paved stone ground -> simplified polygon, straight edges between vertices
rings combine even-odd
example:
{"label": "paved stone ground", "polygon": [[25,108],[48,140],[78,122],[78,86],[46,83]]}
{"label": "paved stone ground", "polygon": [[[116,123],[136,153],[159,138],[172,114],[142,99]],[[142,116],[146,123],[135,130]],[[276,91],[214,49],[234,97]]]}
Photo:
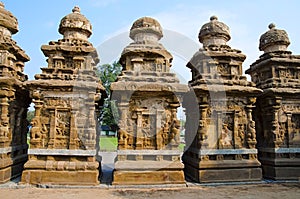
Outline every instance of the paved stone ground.
{"label": "paved stone ground", "polygon": [[243,199],[261,198],[266,199],[300,199],[300,183],[275,183],[267,184],[230,185],[214,186],[199,186],[175,188],[120,188],[103,188],[99,187],[95,188],[52,188],[48,189],[44,188],[29,187],[19,188],[0,188],[0,198],[3,199],[64,199],[127,199],[146,199],[150,198],[159,199],[214,199],[222,198],[238,199],[242,198]]}
{"label": "paved stone ground", "polygon": [[108,185],[111,184],[112,180],[112,174],[114,167],[114,161],[116,157],[117,153],[118,152],[100,152],[102,159],[101,166],[102,164],[102,170],[101,183],[104,184]]}

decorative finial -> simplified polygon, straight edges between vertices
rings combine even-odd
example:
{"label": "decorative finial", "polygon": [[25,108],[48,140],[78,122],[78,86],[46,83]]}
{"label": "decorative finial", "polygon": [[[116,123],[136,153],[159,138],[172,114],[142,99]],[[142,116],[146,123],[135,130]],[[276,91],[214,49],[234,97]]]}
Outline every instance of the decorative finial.
{"label": "decorative finial", "polygon": [[214,15],[215,16],[211,16],[210,18],[210,21],[218,20],[218,17]]}
{"label": "decorative finial", "polygon": [[3,2],[1,0],[0,2],[0,7],[3,8],[5,7]]}
{"label": "decorative finial", "polygon": [[73,13],[80,13],[80,9],[79,6],[74,6],[74,8],[72,10]]}
{"label": "decorative finial", "polygon": [[276,27],[274,23],[270,23],[272,24],[269,24],[268,28],[269,26],[269,29],[274,29]]}

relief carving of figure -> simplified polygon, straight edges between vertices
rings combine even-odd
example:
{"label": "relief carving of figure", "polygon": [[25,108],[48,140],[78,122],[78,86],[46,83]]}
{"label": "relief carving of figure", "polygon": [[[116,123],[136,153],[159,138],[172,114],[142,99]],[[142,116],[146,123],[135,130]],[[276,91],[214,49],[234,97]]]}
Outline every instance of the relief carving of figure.
{"label": "relief carving of figure", "polygon": [[32,127],[30,131],[31,139],[41,139],[43,138],[43,134],[42,134],[40,122],[38,118],[33,118],[31,122],[31,125]]}
{"label": "relief carving of figure", "polygon": [[247,135],[247,143],[250,149],[251,148],[255,148],[256,142],[257,144],[256,139],[256,137],[255,122],[251,120],[251,122],[250,120],[248,124]]}
{"label": "relief carving of figure", "polygon": [[256,141],[256,134],[255,127],[255,123],[254,121],[250,121],[248,124],[248,133],[247,135],[248,141]]}
{"label": "relief carving of figure", "polygon": [[118,139],[121,141],[126,141],[128,138],[129,137],[127,132],[125,130],[119,129],[118,132]]}
{"label": "relief carving of figure", "polygon": [[173,144],[179,144],[180,140],[180,121],[175,118],[174,119],[173,124],[171,129],[170,140],[171,140],[170,143]]}
{"label": "relief carving of figure", "polygon": [[229,129],[227,124],[223,124],[223,126],[219,142],[220,144],[220,148],[232,148],[232,131]]}
{"label": "relief carving of figure", "polygon": [[206,120],[199,120],[198,138],[198,144],[202,146],[205,142],[206,143],[208,136],[206,130],[207,132],[207,124]]}
{"label": "relief carving of figure", "polygon": [[65,136],[69,135],[69,124],[68,120],[69,120],[68,114],[64,113],[58,113],[56,127],[56,131],[58,136]]}
{"label": "relief carving of figure", "polygon": [[146,137],[150,137],[150,125],[148,119],[149,118],[143,118],[142,123],[142,128],[143,136]]}
{"label": "relief carving of figure", "polygon": [[236,147],[237,146],[240,148],[244,147],[245,133],[245,131],[244,124],[239,124],[238,128],[237,139],[238,140],[235,140]]}
{"label": "relief carving of figure", "polygon": [[119,129],[118,132],[118,138],[119,146],[121,146],[122,144],[123,148],[127,148],[127,141],[129,137],[127,132],[125,130],[121,129]]}
{"label": "relief carving of figure", "polygon": [[279,137],[283,143],[286,143],[286,136],[285,138],[286,130],[286,124],[284,123],[279,123]]}
{"label": "relief carving of figure", "polygon": [[1,119],[1,123],[0,124],[1,124],[0,129],[0,137],[8,138],[9,136],[9,130],[8,125],[9,123],[7,119]]}

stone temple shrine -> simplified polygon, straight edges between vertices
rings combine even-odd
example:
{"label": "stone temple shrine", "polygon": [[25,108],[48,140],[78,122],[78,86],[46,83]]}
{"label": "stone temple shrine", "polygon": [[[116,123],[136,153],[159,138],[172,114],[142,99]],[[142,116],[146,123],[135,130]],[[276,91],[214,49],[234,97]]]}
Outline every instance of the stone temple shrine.
{"label": "stone temple shrine", "polygon": [[31,101],[30,99],[28,90],[24,87],[24,83],[27,79],[27,76],[23,73],[24,69],[24,63],[30,60],[29,58],[25,53],[16,43],[12,38],[12,35],[18,33],[18,23],[16,18],[8,11],[4,8],[4,4],[0,1],[0,183],[6,182],[12,178],[21,175],[23,166],[27,159],[27,136],[28,128],[27,130],[28,123],[26,119],[26,115]]}
{"label": "stone temple shrine", "polygon": [[264,92],[257,98],[257,106],[255,112],[255,116],[258,142],[257,147],[259,151],[259,159],[262,164],[263,174],[265,178],[269,178],[277,180],[298,180],[300,176],[300,86],[300,56],[292,54],[287,48],[290,43],[287,33],[284,30],[276,29],[274,24],[269,24],[270,29],[260,37],[259,49],[264,52],[255,63],[254,62],[246,72],[251,75],[252,81]]}
{"label": "stone temple shrine", "polygon": [[[200,182],[250,181],[261,179],[261,172],[260,163],[257,158],[255,123],[252,119],[252,110],[255,106],[256,96],[262,92],[251,82],[247,81],[245,76],[242,75],[242,64],[246,57],[240,50],[233,49],[225,43],[230,40],[230,34],[228,26],[218,20],[214,15],[208,23],[204,24],[199,33],[199,40],[204,46],[195,54],[186,66],[191,69],[192,75],[192,79],[189,83],[192,92],[196,97],[196,103],[191,103],[191,93],[184,100],[184,106],[187,112],[186,133],[186,150],[183,156],[183,160],[185,165],[185,175],[191,179]],[[195,129],[194,124],[199,124]]]}
{"label": "stone temple shrine", "polygon": [[172,56],[163,46],[159,41],[163,36],[162,28],[157,20],[148,17],[144,17],[135,21],[130,30],[130,38],[135,41],[130,44],[123,50],[120,61],[123,67],[122,73],[118,78],[116,82],[111,85],[112,95],[112,99],[117,100],[120,115],[118,137],[118,151],[114,174],[114,184],[154,184],[177,183],[184,183],[183,166],[180,160],[180,152],[178,148],[180,137],[179,133],[180,123],[177,117],[177,109],[180,105],[182,96],[187,90],[187,86],[180,84],[178,79],[175,74],[170,72]]}
{"label": "stone temple shrine", "polygon": [[104,89],[96,75],[95,68],[99,60],[96,50],[88,40],[92,32],[92,27],[89,21],[80,12],[79,7],[74,7],[72,13],[62,18],[59,27],[59,32],[63,35],[63,39],[56,41],[52,41],[47,45],[43,45],[41,48],[45,56],[47,56],[48,67],[42,68],[42,74],[35,75],[35,79],[26,83],[30,91],[30,95],[33,100],[35,108],[35,115],[31,122],[32,127],[30,131],[30,148],[28,152],[29,159],[25,165],[22,177],[22,183],[41,184],[54,184],[94,185],[98,184],[99,168],[101,166],[96,158],[96,150],[98,145],[96,129],[97,125],[96,118],[99,113],[99,108],[102,102],[101,97]]}

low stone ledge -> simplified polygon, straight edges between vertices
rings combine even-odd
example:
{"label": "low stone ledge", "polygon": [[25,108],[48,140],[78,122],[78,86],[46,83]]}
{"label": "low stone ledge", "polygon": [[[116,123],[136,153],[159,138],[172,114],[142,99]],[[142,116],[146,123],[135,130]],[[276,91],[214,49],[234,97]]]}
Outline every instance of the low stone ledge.
{"label": "low stone ledge", "polygon": [[261,152],[278,153],[300,153],[300,148],[260,148],[258,150]]}
{"label": "low stone ledge", "polygon": [[182,151],[178,150],[119,150],[118,152],[117,150],[117,155],[181,155]]}
{"label": "low stone ledge", "polygon": [[0,154],[13,152],[19,150],[28,149],[28,145],[27,144],[25,145],[12,146],[10,147],[0,148]]}
{"label": "low stone ledge", "polygon": [[187,151],[190,151],[196,154],[201,155],[227,155],[244,154],[257,154],[257,149],[203,149],[190,149]]}
{"label": "low stone ledge", "polygon": [[96,156],[96,150],[77,150],[59,149],[29,149],[28,151],[28,155],[50,155],[67,156]]}

